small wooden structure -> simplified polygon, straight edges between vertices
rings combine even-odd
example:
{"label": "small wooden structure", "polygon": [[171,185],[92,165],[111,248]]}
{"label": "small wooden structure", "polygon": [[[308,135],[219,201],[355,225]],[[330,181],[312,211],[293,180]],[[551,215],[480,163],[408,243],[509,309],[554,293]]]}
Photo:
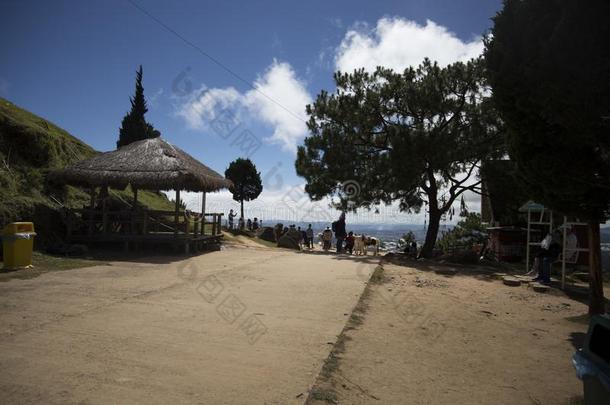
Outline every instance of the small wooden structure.
{"label": "small wooden structure", "polygon": [[[528,227],[527,225],[526,270],[529,270],[530,260],[530,247],[540,247],[540,241],[533,242],[531,236],[534,232],[531,225],[536,225],[541,226],[544,231],[548,228],[548,234],[554,231],[554,224],[553,211],[546,208],[542,205],[534,202],[530,200],[520,208],[520,212],[527,212]],[[566,245],[567,239],[567,229],[579,226],[587,226],[587,224],[576,219],[570,219],[566,216],[563,216],[563,222],[561,226],[563,237],[562,253],[561,253],[558,261],[561,262],[561,286],[564,290],[566,282],[566,264],[579,264],[579,253],[589,253],[588,244],[586,238],[581,238],[579,246],[568,249]],[[588,264],[588,261],[580,259],[584,262]]]}
{"label": "small wooden structure", "polygon": [[525,255],[526,238],[527,230],[519,227],[507,226],[502,226],[500,227],[491,227],[487,228],[489,235],[489,251],[492,252],[495,258],[500,261],[515,262],[521,261]]}
{"label": "small wooden structure", "polygon": [[553,211],[546,208],[541,204],[536,203],[530,200],[523,205],[519,210],[521,213],[527,213],[527,231],[526,254],[526,263],[525,261],[526,272],[529,271],[530,263],[530,255],[532,247],[540,247],[541,243],[541,240],[532,241],[532,225],[536,225],[542,227],[544,231],[548,226],[548,231],[542,234],[542,237],[553,231]]}
{"label": "small wooden structure", "polygon": [[[137,247],[144,243],[169,243],[175,246],[183,246],[185,252],[208,243],[220,242],[222,213],[205,213],[206,193],[232,187],[231,182],[178,148],[159,137],[135,142],[114,151],[99,154],[66,167],[51,174],[52,180],[65,184],[84,187],[90,190],[91,196],[90,206],[82,209],[69,209],[66,216],[67,236],[68,241],[85,243],[96,242],[122,242],[126,250],[132,243]],[[175,210],[171,211],[148,210],[137,206],[138,190],[176,190]],[[108,188],[124,189],[128,184],[132,187],[134,199],[131,209],[109,210],[104,197]],[[203,192],[201,214],[193,214],[180,207],[180,190]],[[101,205],[95,206],[95,187],[100,187]]]}

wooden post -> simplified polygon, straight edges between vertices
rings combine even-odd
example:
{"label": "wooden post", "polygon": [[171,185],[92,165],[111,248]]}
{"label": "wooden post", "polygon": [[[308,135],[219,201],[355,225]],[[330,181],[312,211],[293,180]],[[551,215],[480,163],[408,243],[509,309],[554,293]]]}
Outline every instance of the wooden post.
{"label": "wooden post", "polygon": [[566,257],[567,235],[567,216],[564,216],[563,227],[563,232],[562,251],[561,258],[562,256],[561,282],[561,286],[562,290],[565,289],[565,273],[566,267],[565,263]]}
{"label": "wooden post", "polygon": [[148,224],[148,214],[147,210],[143,210],[143,219],[142,232],[145,236],[148,232],[147,226]]}
{"label": "wooden post", "polygon": [[95,199],[95,187],[91,187],[93,188],[90,188],[90,202],[89,207],[90,209],[94,209]]}
{"label": "wooden post", "polygon": [[137,220],[136,216],[137,198],[138,190],[132,186],[133,197],[133,201],[131,213],[130,218],[130,231],[131,235],[135,235],[138,233],[137,230]]}
{"label": "wooden post", "polygon": [[107,224],[108,216],[107,211],[106,198],[104,197],[102,201],[102,233],[105,234],[107,233]]}
{"label": "wooden post", "polygon": [[131,208],[135,209],[137,208],[138,196],[138,189],[134,187],[132,187],[133,195],[133,207]]}
{"label": "wooden post", "polygon": [[66,218],[66,222],[67,234],[66,239],[68,243],[71,243],[72,231],[72,214],[70,210],[68,208]]}
{"label": "wooden post", "polygon": [[216,214],[212,214],[212,235],[216,235]]}
{"label": "wooden post", "polygon": [[178,233],[179,214],[180,202],[180,190],[176,189],[175,203],[175,207],[174,224],[174,234],[177,235]]}
{"label": "wooden post", "polygon": [[529,207],[528,206],[527,227],[526,248],[526,272],[530,272],[530,267],[529,263],[530,259],[530,244],[531,238],[530,240],[531,224],[531,211]]}
{"label": "wooden post", "polygon": [[202,192],[202,211],[201,224],[201,235],[203,236],[205,233],[205,217],[206,199],[206,191]]}
{"label": "wooden post", "polygon": [[589,311],[589,315],[601,314],[605,314],[605,302],[603,286],[603,277],[601,269],[600,231],[599,221],[591,220],[589,222],[589,264],[590,268],[589,279],[590,294]]}
{"label": "wooden post", "polygon": [[87,216],[88,222],[88,234],[90,237],[93,233],[94,220],[93,213],[94,208],[95,204],[95,189],[93,186],[90,190],[90,201],[89,212]]}

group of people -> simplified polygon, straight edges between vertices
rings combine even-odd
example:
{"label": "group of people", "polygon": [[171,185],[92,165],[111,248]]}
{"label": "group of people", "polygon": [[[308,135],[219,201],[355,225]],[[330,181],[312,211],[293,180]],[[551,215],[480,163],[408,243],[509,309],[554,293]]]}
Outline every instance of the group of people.
{"label": "group of people", "polygon": [[314,232],[312,226],[312,224],[309,224],[307,228],[303,231],[300,226],[296,230],[300,232],[301,236],[299,243],[300,247],[305,247],[309,249],[313,249],[314,245]]}
{"label": "group of people", "polygon": [[[322,247],[324,251],[331,250],[333,238],[336,240],[336,249],[337,253],[342,253],[346,252],[352,254],[354,250],[355,240],[355,236],[353,232],[346,233],[345,213],[342,213],[337,221],[333,222],[331,226],[327,226],[319,235],[322,243]],[[315,234],[311,223],[304,229],[299,226],[290,225],[291,228],[285,227],[281,233],[282,235],[288,232],[290,228],[294,229],[300,234],[299,245],[302,248],[313,249],[315,241]]]}
{"label": "group of people", "polygon": [[[249,217],[246,221],[243,217],[240,217],[238,221],[238,230],[242,230],[246,229],[250,231],[255,231],[261,227],[262,227],[262,219],[260,222],[256,216],[252,221]],[[231,208],[228,215],[228,229],[234,229],[234,220],[237,215]]]}
{"label": "group of people", "polygon": [[323,250],[327,251],[331,249],[332,245],[333,233],[336,240],[336,253],[346,253],[353,254],[355,243],[355,236],[353,232],[346,233],[346,228],[345,213],[341,213],[339,219],[331,224],[331,226],[327,226],[321,235]]}

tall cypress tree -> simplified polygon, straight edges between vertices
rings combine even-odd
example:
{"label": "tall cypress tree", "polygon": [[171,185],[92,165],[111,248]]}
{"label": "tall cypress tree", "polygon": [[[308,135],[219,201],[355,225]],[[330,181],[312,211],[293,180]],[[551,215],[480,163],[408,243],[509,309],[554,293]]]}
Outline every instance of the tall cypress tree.
{"label": "tall cypress tree", "polygon": [[131,104],[131,108],[130,112],[126,114],[122,121],[119,139],[117,142],[117,148],[121,147],[136,141],[152,138],[160,136],[159,131],[155,130],[153,126],[146,122],[144,114],[148,111],[144,94],[144,89],[142,83],[143,70],[141,64],[136,74],[135,94],[130,100]]}

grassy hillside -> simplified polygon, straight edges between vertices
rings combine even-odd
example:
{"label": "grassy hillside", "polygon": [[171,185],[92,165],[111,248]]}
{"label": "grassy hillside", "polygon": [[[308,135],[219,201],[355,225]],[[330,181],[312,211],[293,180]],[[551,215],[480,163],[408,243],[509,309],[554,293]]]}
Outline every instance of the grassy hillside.
{"label": "grassy hillside", "polygon": [[[77,188],[54,185],[47,181],[47,175],[49,171],[91,156],[98,152],[80,140],[47,120],[16,106],[7,100],[0,98],[0,229],[7,223],[20,220],[25,221],[33,221],[40,236],[39,242],[50,241],[60,239],[63,234],[63,225],[58,214],[60,206],[81,207],[89,200],[87,192]],[[172,210],[173,206],[162,193],[140,191],[139,200],[151,208]],[[113,205],[126,205],[125,201],[131,201],[131,192],[129,188],[125,190],[110,190]]]}

